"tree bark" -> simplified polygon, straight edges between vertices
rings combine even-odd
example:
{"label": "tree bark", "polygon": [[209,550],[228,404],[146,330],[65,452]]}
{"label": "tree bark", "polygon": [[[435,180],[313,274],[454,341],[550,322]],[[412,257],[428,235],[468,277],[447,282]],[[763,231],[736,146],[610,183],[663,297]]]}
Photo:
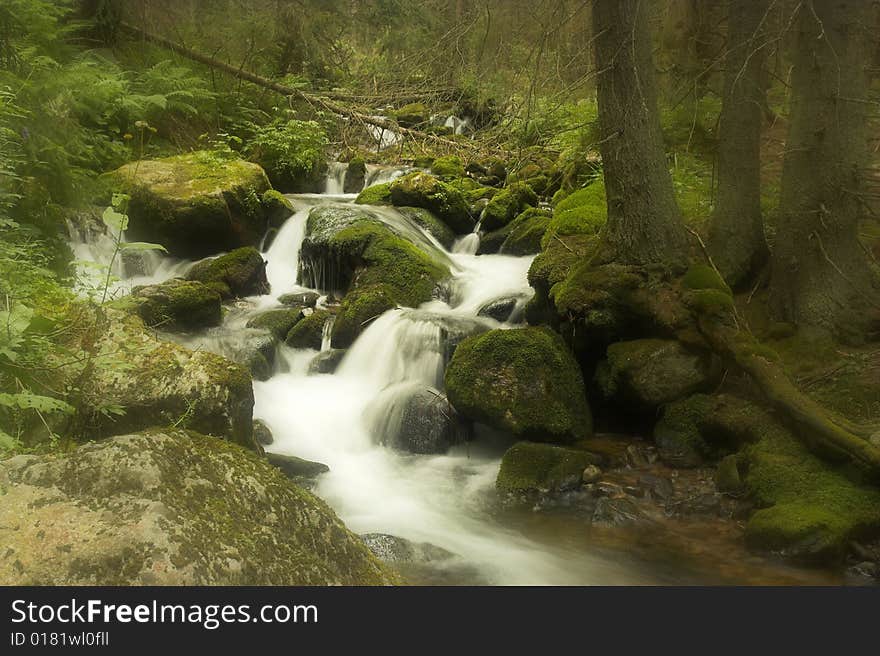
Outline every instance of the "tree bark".
{"label": "tree bark", "polygon": [[779,221],[773,259],[770,300],[782,319],[804,326],[820,327],[847,341],[859,341],[869,330],[876,330],[879,306],[877,281],[858,240],[858,223],[864,206],[860,195],[865,184],[867,108],[870,4],[861,0],[805,0],[799,9],[792,83],[792,105],[782,180]]}
{"label": "tree bark", "polygon": [[761,209],[760,144],[764,90],[764,65],[767,47],[762,28],[769,6],[768,0],[728,0],[728,39],[725,63],[725,79],[721,113],[719,121],[719,138],[717,156],[717,196],[708,236],[708,248],[716,265],[729,284],[735,288],[749,281],[765,262],[769,254],[765,238]]}
{"label": "tree bark", "polygon": [[597,97],[599,106],[600,148],[605,179],[608,219],[603,235],[604,255],[622,262],[637,264],[678,260],[686,249],[686,235],[674,194],[665,155],[657,106],[657,93],[647,14],[647,3],[643,0],[596,0],[592,11],[595,40],[595,56],[598,69]]}

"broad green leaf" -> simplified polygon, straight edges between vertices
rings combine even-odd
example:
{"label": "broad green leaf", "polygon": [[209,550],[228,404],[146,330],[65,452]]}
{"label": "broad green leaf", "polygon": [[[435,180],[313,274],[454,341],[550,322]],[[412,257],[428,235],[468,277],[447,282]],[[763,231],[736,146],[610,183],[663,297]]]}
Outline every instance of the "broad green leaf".
{"label": "broad green leaf", "polygon": [[104,223],[111,231],[118,232],[124,232],[128,226],[128,216],[118,212],[111,207],[107,207],[101,216]]}
{"label": "broad green leaf", "polygon": [[72,414],[75,410],[72,406],[63,401],[49,397],[33,394],[29,392],[15,393],[17,394],[0,393],[0,406],[22,409],[32,409],[42,412],[62,412],[68,414]]}
{"label": "broad green leaf", "polygon": [[145,242],[123,242],[119,244],[121,249],[133,251],[151,251],[156,250],[164,252],[167,252],[166,248],[160,244]]}

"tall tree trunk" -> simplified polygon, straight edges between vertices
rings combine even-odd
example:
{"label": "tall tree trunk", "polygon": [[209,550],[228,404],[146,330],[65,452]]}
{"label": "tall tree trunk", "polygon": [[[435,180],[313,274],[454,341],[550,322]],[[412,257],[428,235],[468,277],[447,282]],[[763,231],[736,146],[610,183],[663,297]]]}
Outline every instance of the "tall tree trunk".
{"label": "tall tree trunk", "polygon": [[734,287],[746,282],[765,262],[769,253],[765,239],[760,200],[760,140],[764,91],[764,66],[767,45],[764,38],[762,26],[769,6],[768,0],[728,0],[728,37],[722,110],[720,115],[717,160],[718,187],[715,208],[710,225],[708,247],[714,261],[729,284]]}
{"label": "tall tree trunk", "polygon": [[644,0],[596,0],[592,10],[596,61],[598,69],[597,96],[599,109],[600,145],[605,179],[608,220],[602,239],[608,251],[603,255],[628,263],[662,262],[680,259],[686,247],[686,235],[674,194],[665,155],[657,106],[657,94],[647,13],[649,3]]}
{"label": "tall tree trunk", "polygon": [[772,305],[784,319],[802,325],[826,328],[842,339],[860,339],[877,319],[878,286],[858,239],[858,224],[863,207],[861,198],[867,157],[866,131],[869,52],[868,48],[870,3],[859,0],[805,0],[800,8],[792,82],[792,106],[783,170],[779,222],[774,251],[771,290]]}

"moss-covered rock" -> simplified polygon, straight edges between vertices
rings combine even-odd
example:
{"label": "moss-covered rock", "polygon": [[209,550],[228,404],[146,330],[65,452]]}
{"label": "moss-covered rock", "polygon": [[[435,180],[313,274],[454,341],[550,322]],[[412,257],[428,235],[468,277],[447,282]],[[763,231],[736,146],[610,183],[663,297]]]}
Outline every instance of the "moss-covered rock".
{"label": "moss-covered rock", "polygon": [[346,170],[343,187],[343,192],[347,194],[352,193],[358,194],[363,191],[366,179],[367,168],[365,160],[359,156],[349,161]]}
{"label": "moss-covered rock", "polygon": [[396,294],[393,288],[384,284],[359,286],[348,293],[340,305],[332,333],[332,341],[334,345],[343,348],[347,348],[353,344],[359,334],[374,320],[387,311],[396,307],[400,304],[395,300]]}
{"label": "moss-covered rock", "polygon": [[185,331],[198,330],[219,325],[222,318],[221,297],[217,290],[200,282],[173,279],[160,284],[133,288],[131,297],[123,300],[116,305],[134,310],[148,326],[171,331],[181,330]]}
{"label": "moss-covered rock", "polygon": [[606,360],[597,372],[596,381],[605,399],[620,405],[633,406],[640,410],[653,410],[660,406],[689,396],[710,386],[720,373],[720,366],[709,353],[690,351],[677,341],[654,339],[642,339],[615,343],[608,347]]}
{"label": "moss-covered rock", "polygon": [[165,430],[121,436],[103,442],[85,445],[62,455],[19,456],[0,463],[0,486],[4,497],[0,509],[0,537],[7,557],[0,562],[0,583],[7,585],[379,585],[397,582],[356,535],[351,533],[324,502],[288,481],[281,472],[256,455],[189,431]]}
{"label": "moss-covered rock", "polygon": [[553,211],[553,216],[543,238],[543,244],[545,248],[553,238],[575,235],[597,235],[607,221],[607,211],[604,182],[599,178],[587,187],[580,189],[556,202]]}
{"label": "moss-covered rock", "polygon": [[266,294],[270,291],[266,273],[266,264],[258,249],[251,247],[243,247],[215,258],[196,263],[187,274],[187,278],[213,286],[226,298]]}
{"label": "moss-covered rock", "polygon": [[377,184],[366,188],[360,192],[355,201],[356,204],[371,205],[392,205],[391,189],[391,182],[387,183]]}
{"label": "moss-covered rock", "polygon": [[505,255],[520,256],[540,253],[542,239],[550,223],[550,214],[545,210],[534,208],[529,208],[516,217],[506,228],[507,235],[500,248],[500,253]]}
{"label": "moss-covered rock", "polygon": [[401,177],[392,182],[390,187],[391,199],[395,206],[421,207],[430,211],[458,234],[465,234],[473,231],[475,223],[470,213],[467,201],[459,190],[426,173],[414,172]]}
{"label": "moss-covered rock", "polygon": [[284,340],[292,328],[305,317],[304,308],[290,308],[288,309],[279,309],[266,311],[254,317],[247,322],[246,327],[267,330],[276,340],[280,341]]}
{"label": "moss-covered rock", "polygon": [[408,128],[413,128],[427,124],[430,119],[430,114],[426,105],[422,103],[409,103],[391,113],[393,117],[401,127]]}
{"label": "moss-covered rock", "polygon": [[580,487],[584,470],[598,461],[598,457],[586,451],[582,450],[532,442],[518,442],[504,454],[496,481],[496,488],[503,493],[542,493],[555,492]]}
{"label": "moss-covered rock", "polygon": [[282,194],[273,188],[263,193],[262,202],[266,212],[268,225],[273,228],[280,228],[294,213],[294,209],[292,203]]}
{"label": "moss-covered rock", "polygon": [[504,227],[525,210],[528,206],[536,206],[538,202],[537,196],[532,188],[524,183],[514,183],[494,195],[486,207],[481,217],[481,227],[487,231],[493,231]]}
{"label": "moss-covered rock", "polygon": [[432,163],[430,168],[432,173],[440,177],[461,178],[465,177],[465,169],[460,157],[450,155],[436,158]]}
{"label": "moss-covered rock", "polygon": [[268,208],[264,203],[264,194],[272,188],[261,166],[241,160],[218,160],[212,153],[196,152],[158,160],[147,160],[127,164],[109,175],[108,185],[131,196],[128,209],[129,221],[127,236],[133,240],[160,243],[172,254],[181,257],[195,259],[247,245],[257,245],[264,235],[271,212],[277,212],[277,198],[270,196]]}
{"label": "moss-covered rock", "polygon": [[776,551],[801,561],[816,562],[836,561],[842,558],[852,540],[880,529],[880,490],[861,480],[857,473],[834,467],[808,451],[806,447],[781,426],[772,421],[761,440],[746,450],[748,465],[746,484],[759,509],[751,517],[746,526],[746,541],[751,548]]}
{"label": "moss-covered rock", "polygon": [[[148,427],[174,425],[187,428],[253,448],[252,422],[253,394],[251,377],[245,368],[223,357],[204,351],[190,351],[178,345],[160,340],[147,330],[139,318],[110,310],[106,329],[97,344],[91,370],[83,382],[83,402],[77,420],[91,439],[142,430]],[[121,410],[121,414],[107,411],[108,408]]]}
{"label": "moss-covered rock", "polygon": [[310,349],[319,350],[322,344],[323,334],[324,327],[328,319],[332,316],[329,311],[321,309],[316,309],[301,320],[295,323],[287,333],[285,339],[285,343],[292,348]]}
{"label": "moss-covered rock", "polygon": [[420,226],[438,241],[446,250],[451,250],[456,238],[456,234],[445,223],[441,221],[429,211],[423,208],[401,207],[397,209],[404,215]]}
{"label": "moss-covered rock", "polygon": [[522,438],[547,442],[569,442],[592,433],[592,422],[580,369],[560,337],[547,328],[524,328],[509,330],[494,330],[462,341],[456,349],[445,375],[448,398],[458,412],[469,419],[484,423]]}

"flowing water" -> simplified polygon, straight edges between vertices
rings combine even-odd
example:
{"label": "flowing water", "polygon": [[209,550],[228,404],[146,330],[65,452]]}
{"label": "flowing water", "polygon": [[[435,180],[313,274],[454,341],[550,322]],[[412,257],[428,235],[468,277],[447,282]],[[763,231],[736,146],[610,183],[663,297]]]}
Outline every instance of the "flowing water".
{"label": "flowing water", "polygon": [[[486,434],[443,455],[412,455],[384,446],[383,432],[399,420],[401,401],[418,389],[443,389],[444,347],[443,328],[449,321],[483,322],[492,327],[504,326],[491,319],[477,318],[480,308],[497,298],[515,296],[524,302],[531,294],[526,275],[532,258],[476,254],[480,235],[465,236],[450,253],[394,208],[364,208],[424,248],[438,249],[452,264],[453,277],[447,302],[435,300],[418,309],[395,308],[374,320],[352,346],[334,374],[308,374],[309,363],[318,352],[279,347],[275,374],[265,382],[254,381],[255,417],[265,421],[275,437],[269,450],[326,463],[331,470],[318,479],[314,492],[327,501],[351,530],[360,533],[382,533],[436,545],[456,556],[434,562],[429,574],[421,573],[420,582],[570,585],[718,582],[719,576],[696,573],[671,557],[662,566],[633,551],[592,538],[586,521],[501,508],[493,488],[505,442]],[[279,295],[304,289],[297,282],[299,255],[310,210],[319,205],[351,202],[355,196],[338,193],[344,182],[344,169],[333,167],[327,185],[328,194],[290,196],[295,210],[265,253],[271,294],[239,301],[226,315],[223,326],[198,335],[175,338],[191,346],[226,353],[247,333],[245,322],[257,312],[277,305]],[[135,279],[151,283],[176,274],[182,263],[159,259],[150,272]],[[390,179],[401,172],[395,169],[372,173],[372,181]],[[321,349],[331,349],[331,326],[326,326]],[[729,579],[743,579],[738,569]],[[82,256],[107,256],[83,251]]]}

